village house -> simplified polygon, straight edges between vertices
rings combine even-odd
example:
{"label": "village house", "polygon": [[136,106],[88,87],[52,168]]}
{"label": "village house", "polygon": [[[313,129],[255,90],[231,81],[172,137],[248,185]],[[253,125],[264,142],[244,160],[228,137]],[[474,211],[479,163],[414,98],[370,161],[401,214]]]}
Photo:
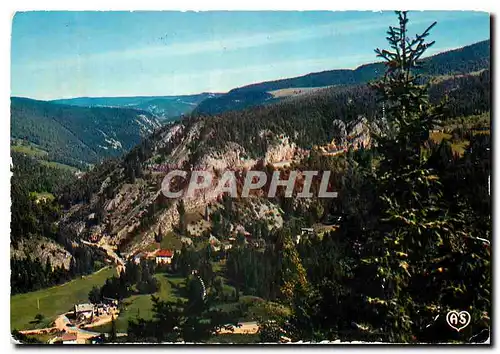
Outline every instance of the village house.
{"label": "village house", "polygon": [[95,312],[97,316],[102,316],[108,313],[108,310],[106,305],[102,304],[98,304],[97,306],[96,304]]}
{"label": "village house", "polygon": [[105,297],[102,298],[102,303],[111,307],[117,307],[118,305],[118,300],[116,299]]}
{"label": "village house", "polygon": [[136,264],[140,264],[141,260],[146,258],[146,254],[142,252],[141,252],[137,254],[136,254],[133,259],[134,263]]}
{"label": "village house", "polygon": [[301,231],[301,235],[313,235],[314,233],[314,229],[312,228],[302,228]]}
{"label": "village house", "polygon": [[74,305],[74,317],[78,319],[79,318],[83,318],[87,319],[91,317],[93,314],[95,309],[93,304],[89,303],[85,303],[83,304],[78,304]]}
{"label": "village house", "polygon": [[173,252],[170,250],[161,250],[161,249],[157,251],[155,259],[157,264],[171,264],[173,256]]}
{"label": "village house", "polygon": [[62,345],[63,344],[77,344],[77,335],[73,333],[64,333],[61,338]]}
{"label": "village house", "polygon": [[98,316],[109,315],[115,312],[116,310],[116,306],[114,305],[105,304],[101,303],[101,304],[96,305],[94,314]]}
{"label": "village house", "polygon": [[302,237],[306,238],[314,234],[314,229],[312,228],[303,228],[301,229],[301,233],[300,235],[296,235],[294,240],[296,244],[299,244]]}

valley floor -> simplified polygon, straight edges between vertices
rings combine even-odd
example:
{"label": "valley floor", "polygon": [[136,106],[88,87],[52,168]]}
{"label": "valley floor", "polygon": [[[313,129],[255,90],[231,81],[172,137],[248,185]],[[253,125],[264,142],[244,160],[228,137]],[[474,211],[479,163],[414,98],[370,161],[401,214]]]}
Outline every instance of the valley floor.
{"label": "valley floor", "polygon": [[[83,276],[67,283],[49,288],[27,293],[17,294],[10,297],[11,315],[11,331],[16,330],[24,330],[49,327],[59,315],[68,312],[72,308],[74,304],[83,303],[88,301],[88,295],[93,286],[102,286],[107,278],[112,277],[116,272],[114,268],[110,267],[105,267],[99,271],[88,276]],[[40,313],[45,319],[40,322],[35,321],[35,316]]]}

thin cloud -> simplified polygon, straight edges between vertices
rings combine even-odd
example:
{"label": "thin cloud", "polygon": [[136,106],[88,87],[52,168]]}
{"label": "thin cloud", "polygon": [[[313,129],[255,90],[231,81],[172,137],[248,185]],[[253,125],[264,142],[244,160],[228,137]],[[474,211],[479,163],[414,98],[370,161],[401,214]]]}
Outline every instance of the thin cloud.
{"label": "thin cloud", "polygon": [[[34,57],[12,60],[12,85],[13,93],[29,95],[46,99],[69,95],[73,96],[117,95],[130,95],[135,92],[148,95],[192,93],[203,91],[222,91],[254,82],[263,81],[306,74],[310,72],[343,68],[354,68],[359,65],[376,61],[373,50],[362,45],[356,51],[360,54],[355,56],[340,51],[327,57],[315,47],[301,54],[304,58],[293,58],[284,61],[260,60],[258,56],[248,61],[244,58],[252,55],[253,51],[237,53],[241,50],[258,48],[265,52],[266,46],[275,47],[281,44],[289,44],[291,48],[307,47],[307,43],[322,39],[326,43],[346,43],[376,32],[383,35],[389,24],[395,25],[392,13],[381,13],[370,18],[358,19],[345,19],[330,23],[298,27],[284,30],[254,33],[213,33],[209,38],[186,42],[174,42],[168,45],[152,45],[117,51],[108,51],[62,57],[51,60],[39,60]],[[484,16],[484,13],[443,12],[438,15],[440,25],[447,21],[462,20],[477,16]],[[432,16],[429,12],[413,12],[410,30],[430,24]],[[235,56],[221,56],[228,52],[233,52]],[[30,82],[29,86],[21,87],[21,82]],[[432,54],[444,49],[432,48]]]}
{"label": "thin cloud", "polygon": [[[86,55],[81,55],[48,61],[30,63],[26,67],[33,69],[49,65],[58,65],[65,66],[86,64],[91,65],[97,65],[101,62],[111,61],[138,60],[144,60],[148,58],[167,58],[184,56],[199,55],[217,52],[231,51],[284,43],[304,41],[328,37],[333,37],[387,28],[387,20],[384,16],[376,19],[346,20],[322,25],[303,27],[282,31],[240,34],[233,36],[183,43],[173,43],[169,45],[159,45],[140,48],[134,48],[122,51],[111,51]],[[416,24],[428,22],[427,16],[413,19],[412,24]]]}

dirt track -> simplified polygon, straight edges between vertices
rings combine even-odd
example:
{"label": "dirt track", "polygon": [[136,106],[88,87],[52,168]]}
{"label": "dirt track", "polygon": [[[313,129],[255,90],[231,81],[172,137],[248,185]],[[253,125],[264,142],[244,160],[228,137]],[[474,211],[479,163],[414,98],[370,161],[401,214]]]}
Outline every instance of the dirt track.
{"label": "dirt track", "polygon": [[116,253],[112,248],[112,247],[104,243],[94,243],[83,240],[81,242],[86,245],[93,247],[99,248],[105,251],[110,258],[115,262],[116,268],[118,275],[123,271],[125,270],[125,263]]}
{"label": "dirt track", "polygon": [[258,332],[259,328],[257,322],[243,322],[238,324],[241,326],[235,326],[233,327],[234,331],[222,329],[217,333],[221,334],[254,334]]}

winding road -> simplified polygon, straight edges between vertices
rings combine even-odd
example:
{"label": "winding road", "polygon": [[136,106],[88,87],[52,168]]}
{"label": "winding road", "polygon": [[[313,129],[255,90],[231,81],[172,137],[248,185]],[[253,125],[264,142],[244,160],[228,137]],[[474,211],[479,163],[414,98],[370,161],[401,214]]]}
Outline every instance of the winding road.
{"label": "winding road", "polygon": [[224,329],[218,331],[218,334],[254,334],[258,332],[259,328],[259,327],[256,321],[253,321],[249,322],[244,322],[238,323],[238,326],[233,326],[233,331]]}
{"label": "winding road", "polygon": [[88,241],[82,240],[81,241],[82,243],[86,245],[100,249],[104,251],[108,256],[110,258],[114,261],[118,275],[123,271],[125,270],[125,261],[116,254],[115,250],[113,250],[111,246],[107,244],[93,243]]}

